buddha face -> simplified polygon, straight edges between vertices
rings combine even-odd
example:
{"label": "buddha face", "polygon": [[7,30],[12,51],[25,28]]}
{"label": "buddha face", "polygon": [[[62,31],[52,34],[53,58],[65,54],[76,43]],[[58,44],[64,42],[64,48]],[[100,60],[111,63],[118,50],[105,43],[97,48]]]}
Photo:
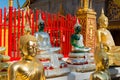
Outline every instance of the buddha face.
{"label": "buddha face", "polygon": [[30,34],[31,32],[31,28],[27,26],[26,28],[25,26],[24,33],[25,34]]}
{"label": "buddha face", "polygon": [[107,28],[108,24],[108,19],[106,18],[104,19],[103,19],[102,23],[101,23],[104,28]]}
{"label": "buddha face", "polygon": [[43,23],[39,23],[39,30],[44,30],[44,28],[45,24]]}
{"label": "buddha face", "polygon": [[99,24],[101,28],[107,28],[108,26],[108,18],[104,15],[102,15],[99,19]]}
{"label": "buddha face", "polygon": [[37,46],[36,42],[30,41],[29,41],[27,45],[28,56],[29,55],[34,57],[37,53]]}
{"label": "buddha face", "polygon": [[75,33],[77,33],[81,32],[81,27],[79,26],[78,25],[75,29]]}

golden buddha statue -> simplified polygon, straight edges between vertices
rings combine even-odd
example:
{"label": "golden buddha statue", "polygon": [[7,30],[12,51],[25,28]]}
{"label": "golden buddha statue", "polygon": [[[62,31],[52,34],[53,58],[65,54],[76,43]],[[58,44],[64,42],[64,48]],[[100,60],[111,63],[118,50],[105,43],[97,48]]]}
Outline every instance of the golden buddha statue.
{"label": "golden buddha statue", "polygon": [[10,57],[6,55],[3,55],[4,51],[5,53],[6,48],[4,47],[0,47],[0,80],[7,80],[7,75],[8,65],[9,67],[8,63],[5,62],[11,59],[10,58]]}
{"label": "golden buddha statue", "polygon": [[9,66],[8,71],[8,80],[46,80],[45,78],[44,69],[42,63],[38,62],[40,61],[35,58],[37,51],[36,38],[34,36],[30,35],[23,35],[25,36],[21,36],[20,41],[20,48],[22,57],[20,61],[16,62],[15,62]]}
{"label": "golden buddha statue", "polygon": [[105,51],[103,47],[103,44],[101,44],[101,46],[96,48],[96,52],[95,52],[94,56],[96,67],[96,71],[91,74],[90,76],[90,80],[111,80],[110,74],[108,70],[109,68],[109,60],[108,56]]}
{"label": "golden buddha statue", "polygon": [[103,9],[101,15],[98,20],[100,28],[97,30],[97,44],[99,45],[100,42],[102,42],[104,46],[105,50],[107,53],[109,57],[110,63],[109,63],[112,67],[112,65],[119,66],[120,66],[120,57],[119,59],[120,55],[120,46],[115,46],[115,44],[112,36],[109,30],[107,30],[108,24],[108,19],[104,14],[104,12]]}

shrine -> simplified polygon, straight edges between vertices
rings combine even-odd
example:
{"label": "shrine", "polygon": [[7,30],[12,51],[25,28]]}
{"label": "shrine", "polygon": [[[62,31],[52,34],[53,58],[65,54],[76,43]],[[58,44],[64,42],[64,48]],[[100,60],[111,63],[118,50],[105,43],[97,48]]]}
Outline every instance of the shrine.
{"label": "shrine", "polygon": [[120,1],[118,0],[9,0],[4,4],[0,3],[4,7],[0,7],[0,65],[1,63],[0,72],[0,80],[99,80],[120,80],[120,58],[119,60],[120,52],[120,40],[118,36],[120,32],[119,30],[120,22],[119,24],[120,16]]}

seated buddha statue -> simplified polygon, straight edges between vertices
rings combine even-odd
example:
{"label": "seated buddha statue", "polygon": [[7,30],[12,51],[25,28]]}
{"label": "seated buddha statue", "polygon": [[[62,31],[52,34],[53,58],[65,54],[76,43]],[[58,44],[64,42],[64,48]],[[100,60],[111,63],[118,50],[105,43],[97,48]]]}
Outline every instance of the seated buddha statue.
{"label": "seated buddha statue", "polygon": [[115,43],[111,34],[109,30],[107,30],[108,24],[108,18],[104,15],[104,11],[102,10],[101,14],[98,20],[100,28],[99,26],[99,29],[97,31],[97,44],[99,45],[100,42],[102,42],[104,46],[105,50],[107,53],[110,59],[110,65],[113,65],[120,66],[120,57],[119,59],[120,55],[120,46],[115,46]]}
{"label": "seated buddha statue", "polygon": [[3,55],[6,49],[5,47],[0,47],[0,80],[7,80],[7,72],[9,64],[7,63],[5,62],[11,59],[10,58],[10,57],[6,55]]}
{"label": "seated buddha statue", "polygon": [[45,75],[47,78],[50,77],[48,78],[52,77],[63,76],[61,75],[68,74],[70,72],[69,68],[68,68],[66,63],[64,63],[66,62],[62,60],[63,56],[63,55],[58,52],[60,49],[59,47],[53,47],[51,46],[49,34],[46,32],[44,32],[44,28],[45,26],[44,22],[41,17],[41,13],[39,16],[38,28],[38,32],[35,33],[35,37],[36,37],[39,50],[40,50],[37,56],[35,57],[37,58],[43,63],[45,70]]}
{"label": "seated buddha statue", "polygon": [[83,37],[81,33],[80,34],[81,30],[81,26],[78,21],[78,18],[77,21],[74,27],[75,33],[71,35],[71,38],[72,50],[69,54],[68,57],[69,55],[69,57],[66,62],[68,63],[72,71],[83,72],[91,71],[95,69],[94,58],[93,60],[93,55],[94,54],[90,53],[91,48],[89,48],[85,46],[84,45],[83,41]]}
{"label": "seated buddha statue", "polygon": [[90,80],[111,80],[111,77],[109,71],[108,72],[109,66],[109,59],[107,54],[104,49],[103,44],[100,44],[100,47],[97,47],[94,55],[95,63],[96,64],[96,68],[95,72],[93,72],[90,76]]}
{"label": "seated buddha statue", "polygon": [[51,46],[49,34],[46,32],[44,32],[44,29],[45,25],[43,19],[41,17],[41,13],[39,16],[39,20],[38,24],[39,22],[38,27],[38,32],[35,33],[35,36],[37,40],[38,46],[39,49],[43,51],[46,51],[51,52],[49,51],[53,52],[51,51],[57,51],[61,49],[58,47],[53,47]]}
{"label": "seated buddha statue", "polygon": [[81,30],[81,25],[79,23],[78,18],[77,21],[74,27],[74,29],[75,33],[73,34],[72,34],[71,38],[72,50],[73,52],[77,52],[90,51],[91,48],[85,47],[83,41],[83,37],[81,33],[80,34]]}
{"label": "seated buddha statue", "polygon": [[37,47],[36,43],[37,45],[36,41],[37,41],[35,37],[31,35],[24,35],[20,37],[20,44],[21,56],[22,56],[21,60],[13,63],[9,66],[8,71],[8,80],[46,80],[45,78],[44,69],[42,64],[39,60],[35,58],[37,51]]}

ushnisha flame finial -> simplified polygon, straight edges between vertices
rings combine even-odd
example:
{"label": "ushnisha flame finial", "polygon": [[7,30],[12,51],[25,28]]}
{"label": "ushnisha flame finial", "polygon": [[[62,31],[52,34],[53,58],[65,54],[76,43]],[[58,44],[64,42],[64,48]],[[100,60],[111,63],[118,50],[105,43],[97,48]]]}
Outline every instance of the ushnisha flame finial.
{"label": "ushnisha flame finial", "polygon": [[42,16],[40,12],[39,17],[39,22],[37,23],[44,23],[44,19],[43,21]]}
{"label": "ushnisha flame finial", "polygon": [[101,14],[98,20],[100,21],[104,19],[109,19],[105,16],[104,11],[104,9],[102,7]]}
{"label": "ushnisha flame finial", "polygon": [[104,14],[104,9],[102,8],[101,14]]}
{"label": "ushnisha flame finial", "polygon": [[104,13],[104,9],[102,8],[101,12],[101,16],[99,17],[103,16],[106,17]]}
{"label": "ushnisha flame finial", "polygon": [[74,29],[75,28],[79,26],[81,27],[80,23],[79,22],[78,18],[77,17],[76,24],[74,25]]}

